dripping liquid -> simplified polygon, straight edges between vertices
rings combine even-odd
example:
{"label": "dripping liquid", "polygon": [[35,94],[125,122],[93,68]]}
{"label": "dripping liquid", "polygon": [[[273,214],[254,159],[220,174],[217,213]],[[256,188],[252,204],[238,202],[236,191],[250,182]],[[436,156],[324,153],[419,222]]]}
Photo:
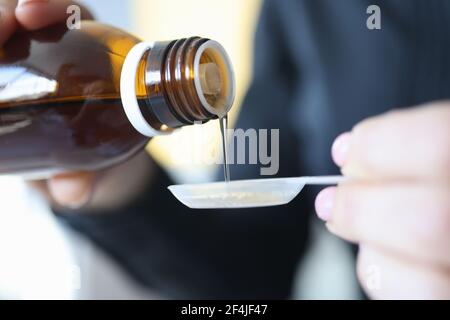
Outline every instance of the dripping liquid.
{"label": "dripping liquid", "polygon": [[228,116],[227,115],[219,119],[220,125],[221,134],[222,142],[223,158],[223,162],[224,178],[225,182],[229,182],[230,180],[230,173],[228,161],[228,157],[227,150],[228,146],[227,139],[228,119]]}

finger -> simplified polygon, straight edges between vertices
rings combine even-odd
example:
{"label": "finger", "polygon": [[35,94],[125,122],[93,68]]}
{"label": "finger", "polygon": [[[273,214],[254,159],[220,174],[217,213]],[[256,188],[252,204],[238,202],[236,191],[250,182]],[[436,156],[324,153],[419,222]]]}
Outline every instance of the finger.
{"label": "finger", "polygon": [[96,178],[95,189],[93,193],[87,209],[94,211],[108,211],[120,209],[132,202],[138,197],[144,193],[149,186],[149,182],[152,178],[154,168],[154,164],[147,152],[143,150],[127,161],[110,168],[101,171]]}
{"label": "finger", "polygon": [[145,150],[144,150],[125,162],[109,168],[94,172],[77,172],[61,174],[47,181],[48,190],[53,200],[60,209],[82,209],[86,212],[100,212],[116,210],[128,204],[134,200],[145,191],[148,186],[153,174],[154,166],[153,162]]}
{"label": "finger", "polygon": [[16,17],[20,24],[25,28],[29,30],[36,30],[55,23],[65,21],[68,17],[67,8],[71,5],[76,5],[80,7],[81,11],[81,19],[92,19],[93,17],[89,11],[81,5],[73,1],[67,0],[19,0],[18,5],[15,11]]}
{"label": "finger", "polygon": [[16,0],[0,0],[0,47],[7,41],[17,28],[17,23],[14,12],[16,4]]}
{"label": "finger", "polygon": [[407,260],[399,259],[384,251],[371,246],[361,246],[358,254],[357,271],[359,280],[366,293],[371,297],[377,299],[450,299],[450,274],[440,269],[436,269],[424,266]]}
{"label": "finger", "polygon": [[450,214],[449,185],[440,185],[390,184],[354,182],[346,182],[341,184],[336,188],[327,188],[320,193],[316,200],[316,209],[320,217],[327,221],[327,227],[333,233],[347,240],[379,245],[404,254],[417,257],[433,263],[439,263],[450,267]]}
{"label": "finger", "polygon": [[54,201],[60,206],[75,209],[80,208],[88,203],[92,195],[95,175],[89,172],[74,172],[72,173],[65,173],[56,176],[47,181],[48,190]]}
{"label": "finger", "polygon": [[450,102],[440,102],[424,107],[420,107],[412,109],[392,112],[366,120],[355,126],[351,133],[339,136],[333,144],[332,153],[334,161],[341,167],[344,174],[352,177],[377,178],[393,177],[410,178],[428,178],[449,179],[450,175]]}

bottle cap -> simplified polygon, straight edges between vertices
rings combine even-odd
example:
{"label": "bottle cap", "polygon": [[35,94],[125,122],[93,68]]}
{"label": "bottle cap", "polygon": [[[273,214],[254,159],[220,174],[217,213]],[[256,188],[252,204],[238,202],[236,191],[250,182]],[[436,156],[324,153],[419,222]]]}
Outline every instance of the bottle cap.
{"label": "bottle cap", "polygon": [[152,42],[142,42],[135,45],[129,52],[126,57],[122,67],[120,83],[120,92],[122,104],[125,112],[132,125],[137,131],[146,136],[151,137],[169,133],[167,132],[157,130],[150,125],[143,116],[136,97],[136,75],[139,64],[144,54],[153,47],[154,43]]}

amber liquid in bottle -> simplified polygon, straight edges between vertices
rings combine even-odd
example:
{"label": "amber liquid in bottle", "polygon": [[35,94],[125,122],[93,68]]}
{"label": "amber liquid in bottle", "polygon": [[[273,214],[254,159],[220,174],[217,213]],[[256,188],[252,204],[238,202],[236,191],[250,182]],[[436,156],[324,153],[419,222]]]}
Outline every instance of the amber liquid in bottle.
{"label": "amber liquid in bottle", "polygon": [[[25,32],[15,35],[0,51],[0,173],[16,173],[51,170],[94,170],[112,165],[130,157],[146,146],[149,138],[140,134],[132,125],[124,112],[120,96],[120,80],[122,65],[127,54],[140,40],[123,31],[94,22],[83,22],[80,30],[67,30],[66,25],[59,25],[35,32]],[[162,131],[189,124],[199,120],[205,121],[219,117],[203,109],[188,83],[176,78],[169,56],[187,49],[188,42],[179,40],[168,45],[164,52],[167,67],[160,73],[165,83],[153,83],[148,79],[136,82],[136,95],[146,121],[153,127]],[[168,109],[169,118],[174,120],[165,122],[164,109],[160,115],[153,113],[149,101],[149,91]],[[137,77],[148,77],[148,68],[143,61],[138,68]],[[204,95],[208,103],[215,95],[208,96],[208,89]],[[191,40],[200,43],[193,50],[205,41]],[[229,88],[231,83],[225,83]]]}

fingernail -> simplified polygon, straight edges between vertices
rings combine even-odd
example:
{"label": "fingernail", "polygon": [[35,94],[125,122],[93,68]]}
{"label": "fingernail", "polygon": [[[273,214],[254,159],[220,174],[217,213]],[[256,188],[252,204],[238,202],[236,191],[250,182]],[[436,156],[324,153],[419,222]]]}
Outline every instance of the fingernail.
{"label": "fingernail", "polygon": [[327,221],[331,218],[333,205],[334,203],[335,195],[336,191],[336,187],[328,187],[320,192],[317,196],[315,202],[315,206],[316,212],[319,218],[325,221]]}
{"label": "fingernail", "polygon": [[351,133],[349,132],[345,132],[337,137],[334,142],[332,146],[332,157],[334,162],[340,167],[344,165],[347,159],[350,147],[351,141]]}

